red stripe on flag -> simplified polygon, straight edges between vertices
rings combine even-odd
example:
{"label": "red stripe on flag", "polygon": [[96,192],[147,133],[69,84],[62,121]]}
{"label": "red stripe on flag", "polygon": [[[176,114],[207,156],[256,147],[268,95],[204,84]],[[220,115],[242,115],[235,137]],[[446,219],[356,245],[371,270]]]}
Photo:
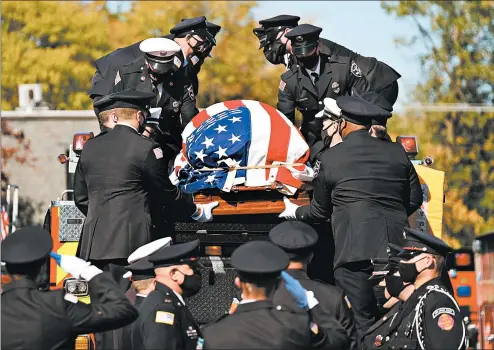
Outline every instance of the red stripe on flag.
{"label": "red stripe on flag", "polygon": [[245,106],[242,100],[233,100],[229,101],[223,102],[227,109],[235,109],[242,106]]}
{"label": "red stripe on flag", "polygon": [[208,114],[206,109],[204,109],[193,118],[192,121],[194,128],[198,128],[202,123],[210,117],[210,115]]}
{"label": "red stripe on flag", "polygon": [[293,177],[289,169],[282,167],[283,168],[279,168],[277,174],[276,181],[282,183],[286,185],[292,186],[297,188],[301,188],[303,184],[301,181]]}
{"label": "red stripe on flag", "polygon": [[[289,143],[290,142],[291,128],[279,114],[276,109],[264,103],[260,102],[261,106],[266,110],[270,117],[271,125],[270,139],[266,159],[266,165],[271,165],[275,161],[286,160],[287,158]],[[266,169],[266,179],[269,178],[270,169]]]}

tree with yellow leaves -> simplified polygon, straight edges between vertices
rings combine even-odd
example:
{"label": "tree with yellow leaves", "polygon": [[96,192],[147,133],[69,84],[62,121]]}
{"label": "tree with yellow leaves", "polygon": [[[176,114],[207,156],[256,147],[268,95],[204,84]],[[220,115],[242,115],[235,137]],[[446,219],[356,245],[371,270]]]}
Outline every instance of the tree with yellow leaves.
{"label": "tree with yellow leaves", "polygon": [[1,3],[2,15],[2,110],[14,109],[18,104],[17,88],[20,83],[41,83],[43,87],[43,99],[57,109],[91,109],[91,102],[88,98],[86,91],[90,86],[94,69],[91,62],[109,50],[107,24],[104,14],[96,11],[95,5],[74,1],[4,1]]}

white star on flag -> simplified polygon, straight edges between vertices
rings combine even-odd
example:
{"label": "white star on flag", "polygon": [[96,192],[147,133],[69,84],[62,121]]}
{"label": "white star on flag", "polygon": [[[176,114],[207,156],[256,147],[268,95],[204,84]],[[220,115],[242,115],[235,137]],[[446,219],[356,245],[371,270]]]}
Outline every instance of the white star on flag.
{"label": "white star on flag", "polygon": [[241,166],[241,160],[237,161],[236,161],[232,159],[232,163],[231,167],[232,167],[236,168]]}
{"label": "white star on flag", "polygon": [[233,145],[236,142],[240,142],[241,140],[240,141],[240,136],[236,136],[233,134],[232,133],[232,137],[228,140],[232,142]]}
{"label": "white star on flag", "polygon": [[214,145],[213,142],[214,138],[210,138],[210,139],[207,137],[205,137],[205,141],[200,144],[204,144],[206,147],[207,150],[209,147]]}
{"label": "white star on flag", "polygon": [[220,145],[218,151],[214,152],[214,153],[218,154],[219,158],[226,157],[227,157],[227,153],[226,152],[227,148],[222,148]]}
{"label": "white star on flag", "polygon": [[205,152],[204,154],[202,149],[198,152],[194,152],[197,158],[204,162],[204,157],[206,156]]}
{"label": "white star on flag", "polygon": [[213,183],[215,179],[215,175],[213,173],[212,175],[208,175],[207,180],[205,180],[205,183]]}
{"label": "white star on flag", "polygon": [[232,118],[228,120],[232,121],[232,123],[239,122],[241,121],[241,118],[239,117],[232,117]]}
{"label": "white star on flag", "polygon": [[218,125],[218,127],[214,129],[212,129],[218,131],[218,135],[219,134],[224,131],[226,132],[226,126]]}

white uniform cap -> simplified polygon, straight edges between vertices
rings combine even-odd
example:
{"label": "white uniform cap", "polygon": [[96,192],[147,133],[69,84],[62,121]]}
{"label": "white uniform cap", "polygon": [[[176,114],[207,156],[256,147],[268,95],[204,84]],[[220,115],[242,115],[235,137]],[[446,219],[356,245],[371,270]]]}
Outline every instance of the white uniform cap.
{"label": "white uniform cap", "polygon": [[154,118],[159,119],[161,114],[162,109],[161,107],[158,107],[154,108],[150,108],[150,111],[149,109],[152,118]]}
{"label": "white uniform cap", "polygon": [[148,38],[140,43],[139,48],[142,52],[147,53],[154,56],[161,57],[170,57],[174,55],[181,50],[180,46],[174,41],[170,39],[164,38]]}
{"label": "white uniform cap", "polygon": [[171,245],[171,240],[170,236],[165,238],[159,239],[144,245],[135,250],[127,259],[129,264],[131,264],[135,262],[152,254],[157,251],[163,247]]}
{"label": "white uniform cap", "polygon": [[325,105],[324,111],[327,113],[329,113],[337,117],[341,117],[341,110],[337,105],[336,100],[332,98],[325,98],[324,101],[324,107]]}

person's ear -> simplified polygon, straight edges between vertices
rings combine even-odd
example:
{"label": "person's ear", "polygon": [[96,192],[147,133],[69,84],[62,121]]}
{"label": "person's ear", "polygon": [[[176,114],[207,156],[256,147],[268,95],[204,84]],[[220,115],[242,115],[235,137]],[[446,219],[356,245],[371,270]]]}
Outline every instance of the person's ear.
{"label": "person's ear", "polygon": [[174,268],[175,269],[171,269],[169,273],[170,275],[170,277],[173,281],[178,283],[179,278],[180,278],[178,269]]}
{"label": "person's ear", "polygon": [[111,120],[115,123],[119,122],[118,121],[118,117],[115,112],[116,111],[112,111],[110,115]]}
{"label": "person's ear", "polygon": [[236,277],[235,280],[234,285],[235,283],[235,287],[238,287],[236,288],[241,289],[241,283],[239,277]]}

